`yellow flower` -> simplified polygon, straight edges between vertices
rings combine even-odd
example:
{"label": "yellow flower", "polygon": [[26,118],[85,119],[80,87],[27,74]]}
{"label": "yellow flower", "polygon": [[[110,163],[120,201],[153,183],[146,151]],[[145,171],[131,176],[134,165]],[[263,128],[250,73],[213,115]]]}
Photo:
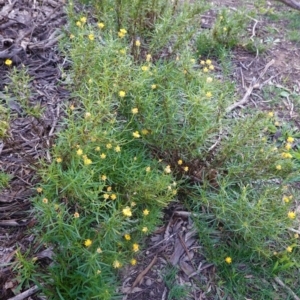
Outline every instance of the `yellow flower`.
{"label": "yellow flower", "polygon": [[143,134],[141,135],[145,135],[149,134],[149,131],[146,129],[142,129],[141,133]]}
{"label": "yellow flower", "polygon": [[223,31],[226,32],[227,30],[226,26],[225,28],[224,26]]}
{"label": "yellow flower", "polygon": [[283,200],[285,203],[289,203],[290,200],[289,197],[285,196],[283,196]]}
{"label": "yellow flower", "polygon": [[136,138],[140,138],[140,135],[138,131],[136,131],[132,133],[133,137]]}
{"label": "yellow flower", "polygon": [[40,187],[39,187],[36,189],[38,193],[40,193],[44,190]]}
{"label": "yellow flower", "polygon": [[125,49],[121,49],[120,51],[119,49],[119,53],[124,55],[125,53],[126,55],[126,50]]}
{"label": "yellow flower", "polygon": [[150,211],[148,209],[144,209],[146,210],[143,210],[143,215],[145,216],[149,215]]}
{"label": "yellow flower", "polygon": [[79,21],[77,21],[76,24],[78,27],[82,27],[82,23]]}
{"label": "yellow flower", "polygon": [[76,152],[78,156],[81,156],[83,154],[83,150],[79,148]]}
{"label": "yellow flower", "polygon": [[227,257],[226,256],[225,261],[227,264],[231,264],[232,262],[232,258],[231,257]]}
{"label": "yellow flower", "polygon": [[146,168],[146,172],[150,172],[151,171],[151,167],[149,166],[147,167]]}
{"label": "yellow flower", "polygon": [[117,260],[116,259],[113,263],[113,267],[116,268],[120,268],[122,266],[120,262]]}
{"label": "yellow flower", "polygon": [[280,123],[277,121],[273,124],[278,127],[279,125],[280,127]]}
{"label": "yellow flower", "polygon": [[120,29],[119,33],[120,32],[124,34],[128,33],[126,32],[128,31],[124,29]]}
{"label": "yellow flower", "polygon": [[112,144],[110,143],[109,142],[106,146],[107,149],[111,149],[112,148]]}
{"label": "yellow flower", "polygon": [[171,169],[170,165],[167,165],[164,170],[166,174],[167,173],[171,173]]}
{"label": "yellow flower", "polygon": [[96,251],[99,255],[100,254],[103,252],[101,248],[99,246]]}
{"label": "yellow flower", "polygon": [[124,29],[120,29],[118,33],[118,35],[121,39],[122,38],[126,35],[127,31]]}
{"label": "yellow flower", "polygon": [[47,198],[43,198],[42,201],[45,205],[46,204],[48,203],[48,199]]}
{"label": "yellow flower", "polygon": [[179,164],[177,165],[182,165],[183,163],[184,162],[180,159],[180,161],[179,159],[177,163]]}
{"label": "yellow flower", "polygon": [[141,67],[142,71],[148,71],[149,69],[149,67],[147,66],[143,66]]}
{"label": "yellow flower", "polygon": [[86,23],[87,19],[86,17],[81,17],[80,20],[83,24]]}
{"label": "yellow flower", "polygon": [[142,230],[142,232],[147,233],[148,232],[148,228],[147,227],[143,227]]}
{"label": "yellow flower", "polygon": [[120,152],[121,150],[120,146],[116,146],[115,148],[115,152]]}
{"label": "yellow flower", "polygon": [[211,65],[212,64],[211,60],[207,59],[206,62],[207,65]]}
{"label": "yellow flower", "polygon": [[104,182],[107,178],[107,176],[106,175],[102,175],[101,178]]}
{"label": "yellow flower", "polygon": [[85,118],[87,119],[91,117],[91,113],[87,112],[85,114]]}
{"label": "yellow flower", "polygon": [[119,96],[122,98],[124,98],[126,94],[125,91],[119,91]]}
{"label": "yellow flower", "polygon": [[98,23],[97,24],[98,28],[102,29],[103,28],[105,27],[104,23],[100,22]]}
{"label": "yellow flower", "polygon": [[101,159],[105,159],[106,158],[106,154],[102,153],[100,156]]}
{"label": "yellow flower", "polygon": [[152,58],[151,54],[147,54],[146,57],[146,61],[149,62],[150,62]]}
{"label": "yellow flower", "polygon": [[136,259],[132,259],[130,263],[131,263],[132,266],[135,266],[137,264],[137,260]]}
{"label": "yellow flower", "polygon": [[203,70],[203,72],[207,73],[208,71],[209,73],[209,70],[206,66]]}
{"label": "yellow flower", "polygon": [[84,165],[88,165],[92,164],[92,160],[86,157],[85,159],[84,157]]}
{"label": "yellow flower", "polygon": [[190,167],[186,166],[182,169],[186,172],[190,169],[188,168]]}
{"label": "yellow flower", "polygon": [[79,213],[77,212],[74,213],[74,218],[79,218]]}
{"label": "yellow flower", "polygon": [[124,236],[125,240],[129,241],[130,239],[131,241],[131,237],[130,234],[125,234]]}
{"label": "yellow flower", "polygon": [[127,207],[122,210],[124,211],[122,211],[124,216],[129,217],[133,216],[132,215],[132,213],[130,207],[127,206]]}
{"label": "yellow flower", "polygon": [[113,200],[115,200],[117,198],[116,194],[113,194],[109,197]]}
{"label": "yellow flower", "polygon": [[290,150],[292,147],[293,146],[289,143],[288,142],[285,146],[286,151],[287,150]]}
{"label": "yellow flower", "polygon": [[100,147],[98,145],[95,149],[95,151],[99,152],[100,151]]}
{"label": "yellow flower", "polygon": [[282,153],[282,157],[285,158],[292,158],[293,157],[292,154],[288,153]]}
{"label": "yellow flower", "polygon": [[136,202],[132,201],[134,202],[131,202],[131,207],[132,207],[136,206]]}
{"label": "yellow flower", "polygon": [[93,41],[95,39],[94,34],[89,34],[88,36],[89,40]]}
{"label": "yellow flower", "polygon": [[131,114],[137,114],[138,112],[138,108],[132,108],[131,112],[133,113]]}
{"label": "yellow flower", "polygon": [[292,248],[291,246],[288,246],[286,249],[287,252],[291,253],[293,249]]}
{"label": "yellow flower", "polygon": [[11,66],[12,64],[12,60],[8,59],[6,59],[4,63],[6,64],[4,65]]}
{"label": "yellow flower", "polygon": [[212,93],[211,92],[207,92],[206,95],[206,97],[211,98],[212,97]]}
{"label": "yellow flower", "polygon": [[298,239],[299,238],[299,234],[297,233],[295,233],[294,236],[295,239]]}
{"label": "yellow flower", "polygon": [[210,70],[214,70],[214,66],[212,65],[210,65],[209,68]]}
{"label": "yellow flower", "polygon": [[294,142],[294,138],[292,137],[288,137],[287,140],[288,143],[293,143]]}
{"label": "yellow flower", "polygon": [[289,211],[288,214],[288,218],[292,220],[296,218],[296,213],[292,211]]}
{"label": "yellow flower", "polygon": [[205,61],[203,60],[201,60],[200,63],[201,65],[205,65]]}
{"label": "yellow flower", "polygon": [[61,163],[62,162],[62,158],[60,157],[59,156],[56,160],[57,163]]}
{"label": "yellow flower", "polygon": [[109,193],[112,189],[112,187],[110,186],[109,187],[108,185],[107,190]]}
{"label": "yellow flower", "polygon": [[152,88],[153,90],[157,88],[157,85],[156,84],[152,84],[151,86],[151,90]]}
{"label": "yellow flower", "polygon": [[208,83],[210,83],[214,80],[210,77],[207,77],[206,82]]}
{"label": "yellow flower", "polygon": [[88,239],[86,240],[85,240],[84,244],[87,248],[88,247],[92,245],[92,240]]}
{"label": "yellow flower", "polygon": [[276,169],[279,170],[283,169],[282,168],[282,166],[280,165],[276,165]]}
{"label": "yellow flower", "polygon": [[101,270],[97,270],[97,275],[101,274]]}
{"label": "yellow flower", "polygon": [[70,109],[72,112],[75,108],[75,107],[72,103],[72,105],[70,105]]}
{"label": "yellow flower", "polygon": [[108,198],[109,200],[109,194],[105,193],[103,196],[103,198],[107,200]]}
{"label": "yellow flower", "polygon": [[135,46],[138,47],[140,47],[141,43],[139,40],[136,40],[135,42]]}
{"label": "yellow flower", "polygon": [[132,248],[133,252],[138,252],[139,250],[139,245],[135,243],[132,245]]}
{"label": "yellow flower", "polygon": [[268,115],[270,117],[274,117],[274,112],[269,112]]}

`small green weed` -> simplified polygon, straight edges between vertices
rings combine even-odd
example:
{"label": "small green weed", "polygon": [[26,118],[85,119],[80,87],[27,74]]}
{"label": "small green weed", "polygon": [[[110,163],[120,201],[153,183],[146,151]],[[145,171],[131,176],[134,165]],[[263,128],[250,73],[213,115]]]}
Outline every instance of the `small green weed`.
{"label": "small green weed", "polygon": [[2,139],[7,136],[9,127],[9,122],[10,116],[7,108],[0,104],[0,139]]}
{"label": "small green weed", "polygon": [[8,187],[9,185],[9,181],[11,180],[12,176],[10,174],[0,171],[0,191],[4,188]]}

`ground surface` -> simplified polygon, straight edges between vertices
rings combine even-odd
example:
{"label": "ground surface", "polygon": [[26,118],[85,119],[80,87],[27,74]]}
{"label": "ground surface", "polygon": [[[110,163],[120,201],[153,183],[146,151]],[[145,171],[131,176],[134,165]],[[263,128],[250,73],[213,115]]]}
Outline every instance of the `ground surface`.
{"label": "ground surface", "polygon": [[[34,225],[34,217],[30,213],[30,197],[36,193],[34,187],[38,180],[36,173],[40,160],[50,161],[49,148],[60,128],[59,120],[63,117],[63,109],[71,97],[63,83],[63,69],[68,67],[67,59],[59,52],[57,42],[67,20],[63,8],[63,1],[51,0],[38,4],[34,1],[19,0],[8,4],[0,0],[0,72],[2,80],[0,84],[0,102],[10,108],[11,118],[9,137],[0,141],[0,170],[12,174],[9,187],[0,191],[0,299],[8,299],[18,293],[15,289],[16,283],[15,276],[9,267],[3,265],[13,261],[16,249],[26,250],[30,248],[34,250],[33,237],[27,234],[26,230]],[[123,283],[119,290],[124,294],[123,299],[171,299],[172,289],[176,296],[184,292],[184,288],[174,291],[174,285],[185,286],[188,291],[186,299],[218,299],[222,297],[215,287],[215,267],[206,261],[201,251],[201,244],[196,236],[190,214],[180,205],[172,205],[165,215],[164,224],[147,240],[147,247],[142,253],[137,266],[125,268],[120,275]],[[289,18],[284,18],[293,11],[276,2],[266,2],[265,10],[272,9],[281,13],[283,17],[279,19],[272,19],[268,15],[260,14],[259,18],[251,20],[248,30],[249,37],[259,40],[266,49],[262,54],[252,53],[241,48],[235,49],[229,63],[229,76],[237,85],[237,95],[242,99],[255,79],[257,84],[243,106],[256,107],[260,110],[275,110],[283,117],[299,126],[300,60],[300,40],[291,39],[288,34]],[[31,94],[28,105],[32,107],[39,104],[42,109],[42,114],[39,118],[28,115],[20,105],[16,103],[11,95],[7,97],[4,87],[9,84],[9,67],[4,64],[6,58],[12,59],[14,67],[24,65],[33,79],[30,83]],[[217,8],[224,6],[230,9],[239,9],[241,1],[213,1],[216,8],[201,18],[206,28],[213,23]],[[168,281],[164,280],[166,272],[170,275]],[[250,10],[253,6],[253,1],[248,1]],[[238,107],[234,113],[239,113]],[[172,267],[177,268],[175,273]],[[213,63],[218,65],[218,60]]]}

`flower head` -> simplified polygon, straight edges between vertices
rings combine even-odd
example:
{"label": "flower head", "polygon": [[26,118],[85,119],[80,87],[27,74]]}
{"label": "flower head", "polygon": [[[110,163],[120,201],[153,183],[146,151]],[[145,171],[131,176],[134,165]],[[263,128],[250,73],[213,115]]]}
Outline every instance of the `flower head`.
{"label": "flower head", "polygon": [[56,160],[57,163],[61,163],[62,162],[62,158],[60,157],[59,156]]}
{"label": "flower head", "polygon": [[135,42],[135,46],[138,47],[140,47],[141,43],[140,40],[136,40]]}
{"label": "flower head", "polygon": [[81,17],[80,20],[83,24],[86,23],[87,19],[86,17]]}
{"label": "flower head", "polygon": [[143,134],[141,135],[145,135],[149,134],[149,131],[146,129],[142,129],[141,133]]}
{"label": "flower head", "polygon": [[139,250],[139,245],[136,243],[135,242],[132,246],[133,253],[134,252],[138,252]]}
{"label": "flower head", "polygon": [[203,67],[203,72],[207,73],[208,71],[209,73],[209,70],[206,66],[204,69]]}
{"label": "flower head", "polygon": [[82,27],[83,23],[82,25],[82,22],[78,21],[76,22],[76,26],[81,27]]}
{"label": "flower head", "polygon": [[110,143],[106,144],[106,148],[109,149],[113,148],[112,147],[112,145],[113,144]]}
{"label": "flower head", "polygon": [[103,198],[107,200],[107,198],[108,200],[110,196],[109,195],[109,194],[105,193],[103,196]]}
{"label": "flower head", "polygon": [[288,218],[292,220],[294,220],[296,217],[296,213],[292,211],[289,211],[288,214]]}
{"label": "flower head", "polygon": [[79,218],[79,213],[77,212],[75,212],[73,216],[75,217],[73,218]]}
{"label": "flower head", "polygon": [[99,255],[100,254],[103,252],[101,248],[99,246],[96,251]]}
{"label": "flower head", "polygon": [[149,69],[149,67],[147,66],[143,66],[141,67],[142,71],[148,71]]}
{"label": "flower head", "polygon": [[118,33],[118,35],[121,39],[122,38],[126,35],[127,31],[124,29],[120,29]]}
{"label": "flower head", "polygon": [[208,65],[211,65],[212,64],[211,60],[207,59],[205,63]]}
{"label": "flower head", "polygon": [[140,138],[140,135],[138,131],[136,131],[132,133],[133,137],[136,138]]}
{"label": "flower head", "polygon": [[214,66],[212,65],[210,65],[209,68],[210,70],[214,70]]}
{"label": "flower head", "polygon": [[147,54],[146,57],[146,61],[149,62],[150,62],[152,58],[151,54]]}
{"label": "flower head", "polygon": [[146,210],[143,210],[143,215],[145,216],[149,215],[150,211],[148,209],[144,209]]}
{"label": "flower head", "polygon": [[94,41],[95,38],[94,33],[93,35],[92,33],[88,35],[89,40]]}
{"label": "flower head", "polygon": [[291,143],[286,143],[285,148],[286,150],[290,150],[292,147]]}
{"label": "flower head", "polygon": [[43,189],[40,187],[39,187],[35,190],[39,193],[42,193]]}
{"label": "flower head", "polygon": [[183,162],[180,158],[177,163],[179,164],[177,165],[182,165],[183,163]]}
{"label": "flower head", "polygon": [[142,230],[142,232],[147,233],[148,232],[148,228],[147,227],[143,227]]}
{"label": "flower head", "polygon": [[106,154],[104,153],[103,152],[100,156],[101,159],[105,159],[106,158]]}
{"label": "flower head", "polygon": [[79,148],[76,152],[78,156],[81,156],[83,154],[83,150]]}
{"label": "flower head", "polygon": [[130,234],[125,234],[124,236],[125,240],[129,241],[130,239],[131,241],[131,237]]}
{"label": "flower head", "polygon": [[47,198],[43,198],[42,201],[45,205],[46,204],[48,203],[48,199]]}
{"label": "flower head", "polygon": [[109,197],[113,200],[115,200],[117,198],[116,194],[113,194]]}
{"label": "flower head", "polygon": [[186,172],[190,169],[188,168],[190,167],[186,166],[182,169]]}
{"label": "flower head", "polygon": [[88,239],[86,240],[85,240],[84,244],[87,248],[88,247],[92,245],[92,240]]}
{"label": "flower head", "polygon": [[131,263],[132,266],[135,266],[137,264],[137,260],[135,259],[131,259],[130,263]]}
{"label": "flower head", "polygon": [[157,88],[157,85],[156,84],[152,84],[151,87],[152,91],[153,90]]}
{"label": "flower head", "polygon": [[124,98],[126,94],[125,91],[119,91],[119,96],[122,98]]}
{"label": "flower head", "polygon": [[137,114],[138,112],[138,108],[132,108],[131,110],[132,114]]}
{"label": "flower head", "polygon": [[291,246],[288,246],[286,249],[287,252],[291,253],[293,249]]}
{"label": "flower head", "polygon": [[107,176],[106,175],[102,175],[101,178],[101,180],[105,181],[107,178]]}
{"label": "flower head", "polygon": [[283,169],[282,168],[282,166],[280,165],[276,165],[276,169],[279,170]]}
{"label": "flower head", "polygon": [[84,159],[84,165],[88,165],[92,164],[92,160],[86,157]]}
{"label": "flower head", "polygon": [[147,167],[146,168],[146,172],[150,172],[151,171],[151,167],[149,166]]}
{"label": "flower head", "polygon": [[210,77],[207,77],[206,82],[208,83],[210,83],[214,80]]}
{"label": "flower head", "polygon": [[6,64],[4,65],[11,66],[12,64],[12,60],[8,59],[6,59],[4,63]]}
{"label": "flower head", "polygon": [[133,216],[132,215],[132,213],[130,207],[127,206],[127,207],[122,210],[124,211],[122,211],[124,216],[129,217]]}
{"label": "flower head", "polygon": [[120,152],[121,150],[120,146],[116,146],[114,150],[116,151],[114,152]]}
{"label": "flower head", "polygon": [[292,137],[288,137],[287,140],[288,143],[293,143],[294,142],[294,138]]}
{"label": "flower head", "polygon": [[231,257],[227,257],[226,256],[225,261],[227,264],[231,264],[232,262],[232,258]]}
{"label": "flower head", "polygon": [[212,93],[211,92],[207,92],[206,95],[207,98],[211,98],[212,97]]}
{"label": "flower head", "polygon": [[105,27],[104,23],[100,22],[98,23],[97,24],[98,28],[102,29],[103,28]]}
{"label": "flower head", "polygon": [[167,174],[171,173],[171,169],[170,165],[167,165],[164,170],[166,174],[167,172]]}
{"label": "flower head", "polygon": [[116,259],[113,263],[113,267],[116,268],[120,268],[122,266],[120,262],[117,260]]}

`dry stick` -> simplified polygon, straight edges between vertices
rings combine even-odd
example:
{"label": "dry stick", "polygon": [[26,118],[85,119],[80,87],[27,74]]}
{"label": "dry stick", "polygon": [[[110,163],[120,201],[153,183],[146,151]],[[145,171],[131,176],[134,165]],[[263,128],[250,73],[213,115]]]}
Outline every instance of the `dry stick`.
{"label": "dry stick", "polygon": [[157,259],[157,255],[156,255],[151,262],[147,267],[147,268],[142,271],[137,277],[133,283],[129,292],[130,293],[134,288],[144,277],[152,267],[155,263]]}
{"label": "dry stick", "polygon": [[260,74],[258,79],[253,78],[253,79],[244,96],[240,101],[236,102],[228,107],[227,106],[226,113],[228,113],[237,107],[242,105],[246,103],[254,88],[258,88],[260,86],[258,82],[258,80],[264,76],[269,67],[275,63],[275,61],[273,58],[265,67],[262,73]]}
{"label": "dry stick", "polygon": [[22,300],[30,296],[35,293],[40,289],[35,285],[36,286],[34,286],[26,291],[14,297],[7,299],[10,300]]}
{"label": "dry stick", "polygon": [[298,230],[291,228],[289,228],[287,229],[298,234],[300,234],[300,230]]}
{"label": "dry stick", "polygon": [[300,298],[287,286],[281,281],[279,277],[275,277],[274,279],[279,285],[283,287],[292,295],[295,300],[300,300]]}

